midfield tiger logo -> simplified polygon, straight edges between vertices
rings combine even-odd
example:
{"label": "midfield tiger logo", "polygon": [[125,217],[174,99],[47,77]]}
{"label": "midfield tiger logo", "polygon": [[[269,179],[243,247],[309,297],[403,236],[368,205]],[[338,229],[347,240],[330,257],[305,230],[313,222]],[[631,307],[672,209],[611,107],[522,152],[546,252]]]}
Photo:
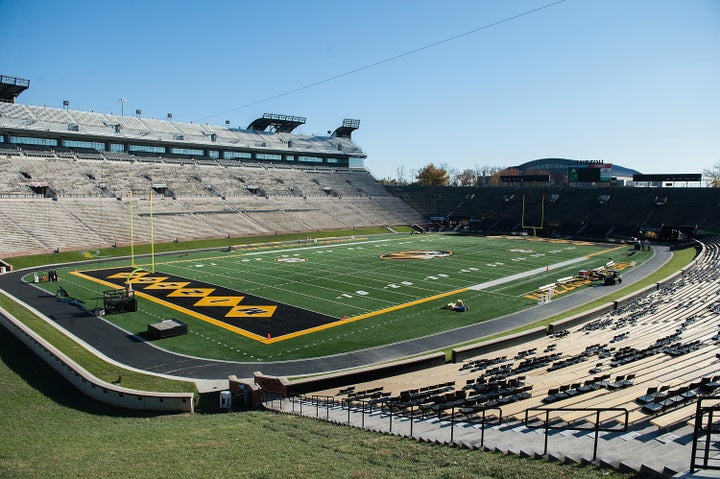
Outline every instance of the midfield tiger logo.
{"label": "midfield tiger logo", "polygon": [[410,259],[419,260],[426,260],[451,256],[453,254],[451,251],[437,250],[415,250],[411,251],[405,251],[381,254],[380,259],[397,259],[406,260]]}
{"label": "midfield tiger logo", "polygon": [[279,258],[275,259],[275,262],[290,263],[298,263],[307,262],[307,258],[293,257],[281,257],[283,258]]}

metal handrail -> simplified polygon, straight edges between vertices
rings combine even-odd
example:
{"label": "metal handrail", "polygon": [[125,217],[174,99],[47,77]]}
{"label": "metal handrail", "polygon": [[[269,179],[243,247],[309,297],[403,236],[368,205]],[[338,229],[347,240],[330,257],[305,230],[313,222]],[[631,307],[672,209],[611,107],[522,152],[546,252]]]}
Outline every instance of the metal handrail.
{"label": "metal handrail", "polygon": [[[720,396],[706,396],[698,399],[696,408],[695,419],[691,457],[690,472],[693,473],[698,469],[720,470],[720,465],[711,465],[710,461],[715,459],[711,458],[711,452],[717,453],[718,449],[711,450],[712,436],[720,434],[720,427],[714,424],[717,417],[720,417]],[[703,452],[699,462],[697,461],[698,445],[699,442],[704,442]],[[708,406],[702,405],[704,401],[711,401],[715,404]]]}
{"label": "metal handrail", "polygon": [[[623,432],[627,431],[629,419],[629,413],[627,409],[623,408],[530,408],[525,411],[524,425],[529,429],[544,429],[544,450],[543,455],[547,455],[548,445],[548,436],[550,430],[576,430],[580,431],[585,430],[594,431],[593,458],[593,462],[597,457],[597,451],[599,432]],[[589,427],[567,424],[559,424],[552,425],[550,421],[550,413],[559,411],[568,412],[595,412],[595,421],[593,426]],[[605,412],[619,412],[624,413],[624,419],[621,429],[610,427],[600,427],[600,415]],[[530,423],[530,411],[536,411],[544,413],[544,420],[542,425],[535,425]]]}

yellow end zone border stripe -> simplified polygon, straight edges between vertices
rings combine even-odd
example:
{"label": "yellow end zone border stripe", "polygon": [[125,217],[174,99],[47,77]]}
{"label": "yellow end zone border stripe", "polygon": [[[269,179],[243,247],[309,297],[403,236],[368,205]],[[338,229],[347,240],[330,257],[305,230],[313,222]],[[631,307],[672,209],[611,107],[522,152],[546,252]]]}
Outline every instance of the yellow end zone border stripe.
{"label": "yellow end zone border stripe", "polygon": [[[601,251],[587,255],[585,255],[586,258],[590,258],[598,255],[603,254],[625,248],[627,246],[625,245],[622,245],[611,248]],[[598,245],[602,245],[597,243],[596,243]]]}
{"label": "yellow end zone border stripe", "polygon": [[[174,310],[178,311],[201,320],[254,340],[262,342],[268,342],[263,337],[234,326],[187,309],[170,302],[137,291],[133,293],[138,296]],[[71,271],[70,273],[76,276],[108,286],[114,289],[124,289],[115,284],[87,275],[77,271]]]}
{"label": "yellow end zone border stripe", "polygon": [[310,333],[334,327],[351,322],[353,322],[391,312],[449,296],[469,291],[469,287],[439,294],[394,306],[348,318],[323,325],[274,338],[263,341],[268,344],[304,335]]}
{"label": "yellow end zone border stripe", "polygon": [[[174,310],[178,311],[193,317],[256,341],[266,344],[270,344],[301,336],[323,330],[375,316],[402,309],[449,296],[469,291],[469,287],[443,293],[375,311],[344,319],[335,321],[327,324],[275,337],[266,338],[195,312],[155,297],[143,293],[138,291],[133,292],[138,296]],[[105,285],[114,289],[123,289],[115,284],[101,279],[90,276],[78,271],[71,271],[70,273],[78,277],[91,281]]]}

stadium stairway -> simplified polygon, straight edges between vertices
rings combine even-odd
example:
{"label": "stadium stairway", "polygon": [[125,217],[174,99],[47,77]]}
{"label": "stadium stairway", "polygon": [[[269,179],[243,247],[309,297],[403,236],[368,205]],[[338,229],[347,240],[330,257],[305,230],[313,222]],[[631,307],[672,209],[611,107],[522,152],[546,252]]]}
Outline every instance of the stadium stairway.
{"label": "stadium stairway", "polygon": [[391,434],[429,443],[450,445],[470,449],[478,449],[523,457],[582,464],[593,464],[618,470],[622,472],[635,472],[652,477],[676,477],[691,478],[720,477],[720,471],[698,471],[691,475],[689,469],[692,446],[693,427],[686,425],[669,433],[647,425],[637,425],[622,432],[599,432],[597,457],[593,459],[594,431],[550,431],[547,442],[547,454],[544,454],[544,430],[527,428],[521,421],[504,422],[499,425],[486,425],[484,431],[480,424],[473,424],[459,421],[454,423],[445,418],[439,419],[435,416],[423,419],[417,417],[412,420],[408,417],[394,416],[378,410],[364,413],[355,409],[349,411],[340,405],[327,406],[321,402],[305,402],[301,407],[299,398],[267,400],[264,405],[269,409],[281,413],[300,415],[351,427],[361,428],[384,434]]}

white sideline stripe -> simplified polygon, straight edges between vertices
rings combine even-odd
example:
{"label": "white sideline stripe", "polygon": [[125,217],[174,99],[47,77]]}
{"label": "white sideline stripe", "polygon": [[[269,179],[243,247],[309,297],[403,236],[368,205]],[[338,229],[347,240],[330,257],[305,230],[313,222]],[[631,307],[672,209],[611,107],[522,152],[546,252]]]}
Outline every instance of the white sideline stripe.
{"label": "white sideline stripe", "polygon": [[[542,267],[508,276],[471,286],[468,289],[477,291],[485,289],[531,276],[533,276],[545,272],[547,267]],[[572,259],[551,265],[550,264],[550,269],[560,268],[566,266],[586,260],[588,258],[582,257]]]}
{"label": "white sideline stripe", "polygon": [[242,255],[248,256],[253,255],[274,254],[288,252],[303,251],[313,249],[334,248],[347,246],[362,245],[372,243],[388,242],[392,239],[379,239],[381,240],[362,241],[347,243],[335,243],[312,246],[302,246],[279,250],[272,250],[252,252],[238,252]]}

